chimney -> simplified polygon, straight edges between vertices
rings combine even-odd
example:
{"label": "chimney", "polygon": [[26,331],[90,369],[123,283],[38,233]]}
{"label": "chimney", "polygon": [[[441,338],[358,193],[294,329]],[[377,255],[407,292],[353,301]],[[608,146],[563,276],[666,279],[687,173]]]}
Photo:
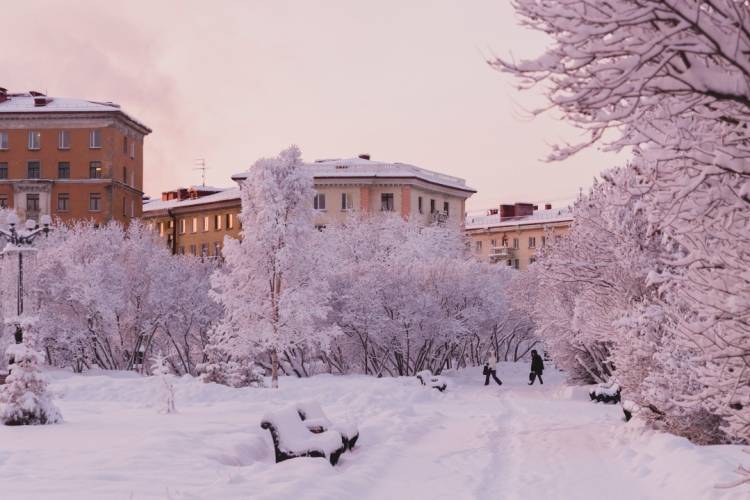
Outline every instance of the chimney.
{"label": "chimney", "polygon": [[371,158],[370,154],[360,154],[358,157],[361,159],[368,160],[372,159]]}
{"label": "chimney", "polygon": [[500,207],[500,220],[502,221],[515,216],[515,205],[503,204]]}
{"label": "chimney", "polygon": [[536,211],[538,210],[538,205],[534,204],[533,206],[533,210]]}
{"label": "chimney", "polygon": [[534,206],[530,203],[515,203],[515,217],[529,216],[533,214]]}
{"label": "chimney", "polygon": [[548,203],[546,204],[545,205],[545,210],[550,210],[552,209],[552,205]]}
{"label": "chimney", "polygon": [[42,96],[34,96],[34,103],[35,107],[41,107],[46,106],[51,99],[49,99],[45,96],[41,95]]}
{"label": "chimney", "polygon": [[7,89],[0,87],[0,104],[8,99],[7,94]]}

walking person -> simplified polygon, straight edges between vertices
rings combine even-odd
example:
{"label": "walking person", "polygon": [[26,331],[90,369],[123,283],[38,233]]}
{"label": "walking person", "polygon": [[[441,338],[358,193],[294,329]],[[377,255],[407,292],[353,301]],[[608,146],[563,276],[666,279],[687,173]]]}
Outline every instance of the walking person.
{"label": "walking person", "polygon": [[483,375],[485,375],[485,386],[489,385],[491,376],[498,385],[502,385],[502,381],[496,376],[496,361],[494,356],[490,356],[487,360],[484,365],[483,371]]}
{"label": "walking person", "polygon": [[544,365],[542,357],[538,354],[536,350],[531,350],[531,371],[529,375],[529,385],[533,385],[536,377],[539,379],[539,383],[543,385],[542,373],[544,369]]}

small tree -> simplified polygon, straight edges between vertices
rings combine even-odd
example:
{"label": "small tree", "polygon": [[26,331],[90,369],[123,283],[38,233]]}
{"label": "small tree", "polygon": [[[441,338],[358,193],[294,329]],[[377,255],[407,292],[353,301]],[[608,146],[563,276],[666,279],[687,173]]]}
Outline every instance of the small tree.
{"label": "small tree", "polygon": [[6,353],[12,362],[6,384],[0,387],[0,421],[5,425],[41,425],[58,423],[62,421],[62,417],[57,407],[52,403],[50,395],[47,389],[47,383],[40,370],[40,364],[44,361],[43,356],[32,348],[30,342],[29,333],[25,328],[26,333],[24,343],[14,344],[7,348]]}
{"label": "small tree", "polygon": [[171,379],[171,371],[167,363],[167,359],[159,352],[155,357],[152,366],[152,375],[159,378],[161,390],[161,405],[160,412],[170,414],[177,412],[175,405],[175,389]]}

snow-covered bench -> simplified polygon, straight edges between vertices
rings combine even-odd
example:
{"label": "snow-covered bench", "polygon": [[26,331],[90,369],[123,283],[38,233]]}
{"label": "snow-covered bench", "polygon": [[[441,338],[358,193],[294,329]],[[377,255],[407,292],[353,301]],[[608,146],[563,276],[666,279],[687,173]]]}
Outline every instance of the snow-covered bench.
{"label": "snow-covered bench", "polygon": [[295,457],[320,457],[327,458],[332,465],[336,465],[340,456],[345,450],[341,434],[337,431],[331,430],[324,431],[316,434],[309,431],[301,420],[296,407],[292,405],[278,411],[268,413],[262,417],[261,427],[270,431],[274,443],[276,463]]}
{"label": "snow-covered bench", "polygon": [[444,379],[440,376],[433,376],[430,370],[422,370],[416,374],[416,378],[419,380],[421,384],[436,389],[441,392],[445,391],[447,387],[447,384]]}
{"label": "snow-covered bench", "polygon": [[311,401],[297,402],[296,407],[299,417],[310,432],[318,434],[319,433],[329,431],[336,431],[340,433],[344,447],[350,451],[354,447],[359,437],[359,432],[357,426],[349,423],[345,424],[339,423],[335,424],[329,420],[319,404],[317,402],[310,400]]}
{"label": "snow-covered bench", "polygon": [[616,384],[609,386],[601,385],[589,391],[589,396],[592,401],[614,404],[619,403],[621,399],[621,388]]}

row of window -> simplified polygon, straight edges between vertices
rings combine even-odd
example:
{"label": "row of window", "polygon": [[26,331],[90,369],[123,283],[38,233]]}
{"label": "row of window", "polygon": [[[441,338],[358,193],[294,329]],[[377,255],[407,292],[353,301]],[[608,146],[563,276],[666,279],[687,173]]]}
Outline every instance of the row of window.
{"label": "row of window", "polygon": [[[198,253],[198,246],[195,244],[189,245],[188,250],[188,254],[195,256],[208,257],[212,256],[216,257],[221,256],[221,242],[213,242],[213,255],[211,252],[209,243],[204,243],[200,245],[200,253]],[[184,246],[179,246],[176,252],[181,255],[184,255],[186,250]]]}
{"label": "row of window", "polygon": [[[212,229],[215,231],[220,231],[224,229],[230,230],[234,228],[234,214],[229,213],[225,214],[217,214],[213,216],[209,216],[185,218],[178,220],[178,234],[184,234],[188,233],[188,224],[190,224],[190,233],[207,232]],[[159,222],[158,227],[160,236],[164,236],[169,230],[173,229],[173,221],[164,222]]]}
{"label": "row of window", "polygon": [[[381,193],[381,211],[395,211],[395,199],[393,193]],[[341,202],[340,207],[342,211],[348,211],[353,209],[353,198],[352,193],[342,192],[340,200]],[[322,211],[326,210],[326,193],[316,193],[314,197],[313,204],[314,209]],[[430,213],[433,214],[437,213],[437,205],[435,199],[430,199]],[[424,213],[423,208],[423,196],[418,197],[418,211],[420,214]],[[448,217],[450,209],[449,202],[445,201],[443,204],[443,213]]]}
{"label": "row of window", "polygon": [[[26,194],[26,212],[37,212],[40,210],[39,199],[39,194],[31,193]],[[70,210],[70,193],[57,193],[57,212],[66,212]],[[89,211],[95,212],[101,210],[101,193],[89,193]],[[0,208],[8,208],[8,195],[0,195]],[[126,200],[123,197],[123,215],[125,215]],[[131,211],[134,211],[134,202],[131,202]]]}
{"label": "row of window", "polygon": [[[26,178],[31,179],[50,178],[42,176],[42,166],[40,161],[35,160],[31,160],[27,162],[27,174]],[[89,164],[89,174],[88,178],[93,179],[97,179],[102,178],[102,163],[99,161],[91,161]],[[71,167],[70,162],[58,162],[57,169],[57,179],[70,179]],[[131,169],[129,173],[127,167],[122,166],[122,183],[131,185],[135,185],[134,173]],[[0,162],[0,179],[9,179],[9,168],[7,162]]]}
{"label": "row of window", "polygon": [[[536,248],[536,237],[528,237],[528,248],[531,249]],[[513,238],[512,243],[512,249],[519,249],[519,238]],[[475,251],[481,251],[482,247],[482,241],[475,241]],[[507,238],[503,238],[500,247],[503,248],[508,248],[508,242]],[[497,248],[497,240],[493,238],[490,242],[490,246],[493,248]],[[546,236],[541,236],[541,245],[544,246],[546,245]]]}
{"label": "row of window", "polygon": [[[41,141],[41,131],[29,130],[28,133],[27,148],[30,150],[40,150],[42,146]],[[102,145],[101,129],[93,129],[89,131],[89,149],[100,149]],[[61,150],[70,150],[70,131],[66,130],[59,130],[58,135],[57,148]],[[123,136],[123,154],[129,154],[130,158],[135,158],[135,141],[130,140],[127,136]],[[0,150],[10,150],[8,131],[0,131]]]}

